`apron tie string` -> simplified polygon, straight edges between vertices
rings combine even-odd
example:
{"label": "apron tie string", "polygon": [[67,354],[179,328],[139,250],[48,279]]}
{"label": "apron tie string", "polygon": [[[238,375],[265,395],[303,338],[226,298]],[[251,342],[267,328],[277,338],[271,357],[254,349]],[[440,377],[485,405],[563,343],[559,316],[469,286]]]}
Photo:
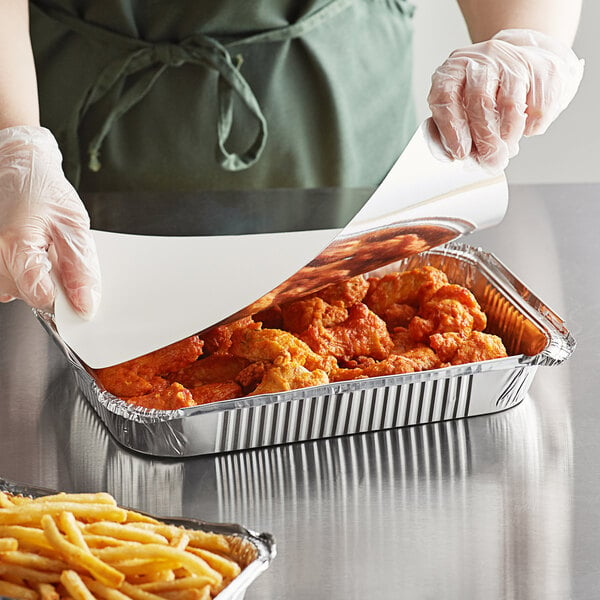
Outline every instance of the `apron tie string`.
{"label": "apron tie string", "polygon": [[[117,98],[88,146],[89,168],[97,172],[101,167],[100,156],[102,145],[115,122],[148,94],[160,76],[169,68],[192,64],[206,67],[217,72],[216,96],[217,100],[217,136],[216,159],[222,168],[229,171],[239,171],[251,167],[259,159],[267,141],[267,123],[258,101],[249,84],[240,72],[242,57],[239,53],[233,58],[227,48],[256,43],[279,42],[297,38],[332,18],[352,4],[354,0],[331,0],[327,4],[290,25],[256,34],[224,44],[209,36],[195,34],[177,42],[163,42],[153,43],[119,34],[55,8],[38,6],[31,2],[31,10],[38,10],[88,38],[123,49],[123,53],[107,65],[89,88],[81,105],[74,112],[67,126],[67,138],[64,145],[65,170],[71,174],[70,178],[77,187],[80,177],[79,142],[80,125],[91,107],[112,92]],[[236,96],[257,122],[258,130],[254,139],[242,154],[229,151],[226,144],[234,124],[233,102]],[[130,86],[124,85],[131,76],[137,76]]]}
{"label": "apron tie string", "polygon": [[[190,64],[203,65],[217,72],[217,160],[223,169],[237,171],[248,168],[257,161],[265,145],[267,136],[267,123],[258,102],[249,85],[239,71],[225,47],[212,38],[201,35],[194,35],[177,44],[167,43],[149,45],[117,59],[107,65],[90,89],[77,119],[79,124],[93,105],[114,90],[120,90],[129,77],[139,74],[137,80],[124,92],[120,94],[88,147],[89,167],[92,171],[98,171],[101,166],[99,157],[101,148],[115,121],[143,99],[167,68]],[[225,147],[234,122],[233,102],[236,95],[257,121],[258,131],[250,146],[241,154],[231,152]]]}

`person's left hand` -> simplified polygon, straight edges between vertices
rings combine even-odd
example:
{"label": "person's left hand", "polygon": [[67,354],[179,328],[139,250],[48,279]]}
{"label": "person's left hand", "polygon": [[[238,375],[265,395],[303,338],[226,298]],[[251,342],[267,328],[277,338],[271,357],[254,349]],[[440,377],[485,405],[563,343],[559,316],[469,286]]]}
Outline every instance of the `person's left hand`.
{"label": "person's left hand", "polygon": [[501,171],[506,168],[509,160],[518,153],[520,137],[542,134],[574,97],[583,75],[583,63],[568,46],[538,31],[522,29],[502,30],[490,40],[456,50],[434,73],[428,100],[443,148],[452,158],[461,159],[471,155],[491,171]]}

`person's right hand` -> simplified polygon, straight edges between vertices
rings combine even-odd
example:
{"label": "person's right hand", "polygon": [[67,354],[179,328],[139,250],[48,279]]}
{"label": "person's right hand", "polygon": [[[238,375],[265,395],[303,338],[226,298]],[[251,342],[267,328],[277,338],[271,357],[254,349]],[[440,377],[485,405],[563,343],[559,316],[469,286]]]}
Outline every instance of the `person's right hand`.
{"label": "person's right hand", "polygon": [[39,127],[16,126],[0,130],[0,302],[8,302],[19,297],[32,307],[48,310],[52,308],[55,295],[55,281],[62,286],[69,301],[84,318],[92,318],[98,307],[101,293],[100,270],[88,215],[78,194],[65,177],[61,166],[62,157],[55,138],[49,130]]}
{"label": "person's right hand", "polygon": [[541,135],[573,99],[582,79],[584,64],[565,43],[542,32],[526,29],[509,29],[500,31],[489,40],[455,50],[434,73],[428,100],[439,135],[441,145],[451,158],[460,160],[470,155],[491,171],[499,172],[505,169],[510,159],[518,153],[521,136]]}

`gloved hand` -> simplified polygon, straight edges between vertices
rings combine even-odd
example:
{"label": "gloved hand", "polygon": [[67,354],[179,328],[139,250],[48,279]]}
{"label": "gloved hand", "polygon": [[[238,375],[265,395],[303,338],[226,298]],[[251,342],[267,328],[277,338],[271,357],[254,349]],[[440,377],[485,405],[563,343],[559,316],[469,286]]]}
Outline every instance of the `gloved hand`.
{"label": "gloved hand", "polygon": [[19,297],[35,308],[50,309],[54,299],[55,289],[52,277],[63,286],[66,295],[77,311],[87,318],[91,318],[97,309],[101,294],[100,271],[88,215],[77,193],[65,177],[62,170],[62,157],[55,139],[49,130],[39,127],[18,126],[0,130],[0,302],[7,302]]}
{"label": "gloved hand", "polygon": [[443,147],[452,158],[461,159],[471,155],[491,171],[500,171],[506,168],[509,159],[518,154],[520,137],[542,134],[573,98],[581,81],[584,64],[567,45],[541,32],[524,29],[501,30],[490,40],[457,50],[435,71],[428,99],[433,120],[437,126]]}

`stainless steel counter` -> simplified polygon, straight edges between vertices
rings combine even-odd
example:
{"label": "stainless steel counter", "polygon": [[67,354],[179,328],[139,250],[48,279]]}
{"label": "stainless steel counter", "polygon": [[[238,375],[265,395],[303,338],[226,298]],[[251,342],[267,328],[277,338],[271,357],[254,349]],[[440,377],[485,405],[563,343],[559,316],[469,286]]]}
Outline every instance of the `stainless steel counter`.
{"label": "stainless steel counter", "polygon": [[126,451],[113,440],[79,392],[65,360],[23,303],[0,305],[0,476],[31,484],[71,491],[110,491],[122,504],[159,514],[190,516],[212,521],[232,521],[276,535],[279,553],[270,569],[249,589],[246,599],[355,598],[399,599],[580,600],[600,599],[600,412],[596,396],[600,386],[599,260],[600,185],[512,186],[510,211],[501,225],[465,240],[494,252],[566,321],[578,344],[574,356],[562,366],[539,368],[528,398],[519,406],[499,414],[437,424],[222,455],[181,460],[156,460]]}

